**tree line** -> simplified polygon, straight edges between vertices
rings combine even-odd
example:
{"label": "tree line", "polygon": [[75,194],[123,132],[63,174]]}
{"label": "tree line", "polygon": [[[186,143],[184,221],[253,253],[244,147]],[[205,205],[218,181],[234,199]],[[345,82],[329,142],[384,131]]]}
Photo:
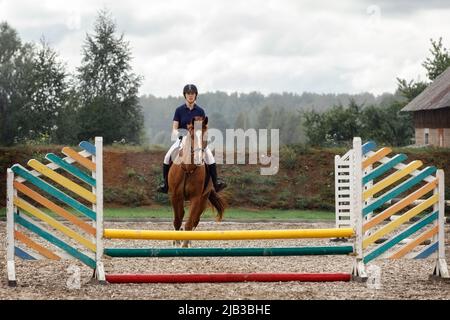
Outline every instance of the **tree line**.
{"label": "tree line", "polygon": [[106,144],[110,144],[119,137],[133,143],[139,143],[143,134],[143,118],[142,109],[139,103],[138,91],[143,77],[134,74],[131,67],[131,48],[122,35],[118,35],[116,25],[109,13],[101,10],[95,22],[93,34],[87,34],[82,49],[82,62],[74,74],[69,74],[57,54],[43,38],[39,44],[22,42],[17,32],[6,22],[0,23],[0,144],[6,146],[21,143],[29,144],[38,143],[73,144],[85,139],[91,139],[98,135],[103,136]]}
{"label": "tree line", "polygon": [[[198,104],[205,109],[209,119],[209,127],[221,130],[224,134],[226,129],[280,129],[280,139],[282,144],[308,143],[308,138],[305,133],[304,118],[304,113],[313,110],[319,113],[327,112],[333,104],[347,104],[354,101],[362,105],[368,104],[377,106],[392,98],[392,94],[387,93],[376,97],[369,93],[364,93],[352,95],[348,94],[319,94],[306,92],[302,94],[286,93],[274,93],[266,96],[258,92],[242,93],[209,92],[203,93],[200,87],[200,93],[198,99]],[[170,137],[171,124],[175,108],[181,105],[184,101],[182,97],[174,97],[160,98],[150,95],[146,95],[141,97],[145,121],[145,127],[147,134],[147,143],[167,145],[171,144]]]}

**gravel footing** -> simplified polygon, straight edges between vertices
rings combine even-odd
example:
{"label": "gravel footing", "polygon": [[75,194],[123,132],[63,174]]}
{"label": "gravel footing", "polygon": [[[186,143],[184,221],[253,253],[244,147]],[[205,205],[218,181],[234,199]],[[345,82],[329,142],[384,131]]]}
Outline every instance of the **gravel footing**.
{"label": "gravel footing", "polygon": [[[187,284],[119,284],[101,285],[91,282],[92,270],[73,260],[52,261],[46,260],[29,262],[16,259],[16,272],[19,285],[15,288],[8,288],[6,278],[6,259],[1,259],[0,264],[4,280],[0,282],[0,300],[17,299],[130,299],[163,300],[282,300],[337,299],[341,300],[358,299],[450,299],[450,283],[428,279],[434,264],[433,259],[421,260],[378,260],[373,263],[381,272],[381,282],[379,288],[370,288],[367,283],[352,282],[318,283],[285,282],[271,283],[209,283]],[[351,272],[353,260],[352,256],[290,256],[288,257],[226,257],[162,258],[105,258],[104,262],[106,273],[252,273],[256,272],[267,273],[273,272],[288,273],[294,272],[307,273],[344,273]],[[332,242],[327,239],[295,240],[221,241],[193,241],[191,247],[264,247],[342,245],[347,244]],[[204,221],[200,223],[199,230],[233,230],[244,229],[248,230],[313,228],[333,228],[333,223],[297,223],[293,222],[249,223],[226,222],[218,223]],[[171,222],[107,222],[107,228],[171,230]],[[172,247],[172,242],[166,241],[107,240],[104,247]],[[81,288],[70,289],[70,282],[73,266],[77,266],[81,274]],[[0,242],[6,244],[5,233],[0,232]],[[0,230],[6,230],[6,222],[0,222]],[[0,254],[6,258],[5,246],[3,244]]]}

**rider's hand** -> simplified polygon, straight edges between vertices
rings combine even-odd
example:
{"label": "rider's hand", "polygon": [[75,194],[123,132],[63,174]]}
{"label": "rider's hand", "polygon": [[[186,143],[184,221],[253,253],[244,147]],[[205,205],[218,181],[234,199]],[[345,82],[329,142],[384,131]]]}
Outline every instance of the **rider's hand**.
{"label": "rider's hand", "polygon": [[172,133],[172,141],[175,141],[179,138],[180,134],[179,130],[173,130]]}

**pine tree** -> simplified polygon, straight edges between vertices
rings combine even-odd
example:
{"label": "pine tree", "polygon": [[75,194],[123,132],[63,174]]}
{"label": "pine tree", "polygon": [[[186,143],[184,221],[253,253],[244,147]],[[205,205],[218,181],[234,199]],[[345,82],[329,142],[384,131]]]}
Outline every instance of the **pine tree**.
{"label": "pine tree", "polygon": [[[427,58],[421,65],[427,70],[427,75],[430,81],[434,80],[443,72],[450,67],[450,54],[449,50],[443,47],[442,41],[442,37],[437,41],[430,39],[432,47],[429,50],[432,56]],[[411,101],[426,89],[429,84],[428,82],[418,81],[417,82],[412,80],[408,82],[406,79],[397,78],[398,86],[397,90],[401,95],[407,99],[407,103]]]}
{"label": "pine tree", "polygon": [[428,78],[432,81],[435,79],[450,66],[450,53],[447,49],[443,47],[442,41],[442,37],[437,41],[431,40],[432,48],[429,50],[433,57],[426,59],[422,65],[427,71]]}
{"label": "pine tree", "polygon": [[142,81],[141,77],[133,74],[131,64],[131,55],[129,43],[124,40],[124,35],[117,36],[117,26],[107,11],[100,11],[96,21],[93,35],[88,34],[83,49],[82,66],[78,69],[79,89],[81,100],[81,108],[79,112],[79,123],[81,127],[79,137],[81,139],[90,139],[96,136],[103,136],[105,144],[109,144],[115,141],[124,139],[128,143],[139,143],[142,134],[143,122],[142,108],[139,104],[138,91]]}
{"label": "pine tree", "polygon": [[25,131],[23,137],[28,140],[42,140],[42,142],[53,142],[52,138],[56,140],[56,132],[58,129],[58,119],[63,116],[63,109],[66,102],[68,89],[66,81],[66,77],[65,66],[58,60],[57,53],[42,39],[39,46],[36,50],[33,59],[33,69],[30,75],[30,85],[28,88],[30,100],[26,105],[26,118],[23,119]]}

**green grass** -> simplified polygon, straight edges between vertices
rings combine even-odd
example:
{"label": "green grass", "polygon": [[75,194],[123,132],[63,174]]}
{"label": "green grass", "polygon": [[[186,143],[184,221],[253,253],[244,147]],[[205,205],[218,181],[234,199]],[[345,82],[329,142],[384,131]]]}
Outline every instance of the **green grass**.
{"label": "green grass", "polygon": [[[230,208],[225,211],[224,220],[230,219],[237,220],[287,220],[291,219],[318,220],[334,220],[334,212],[289,210],[265,210],[259,211],[246,209]],[[105,216],[111,218],[164,218],[171,219],[173,214],[170,206],[156,209],[154,208],[149,209],[143,208],[137,208],[131,209],[127,208],[121,209],[109,209],[105,210]],[[215,215],[210,208],[203,214],[203,218],[210,219],[214,219]],[[186,215],[188,212],[188,208],[186,208]]]}
{"label": "green grass", "polygon": [[[335,219],[334,212],[314,211],[288,210],[258,210],[248,209],[230,208],[225,211],[224,217],[224,221],[231,220],[327,220],[331,221]],[[105,218],[136,219],[141,218],[172,219],[173,216],[171,207],[153,208],[107,208],[104,210],[105,214]],[[210,208],[203,215],[203,219],[214,219],[215,215]],[[0,217],[5,217],[5,208],[0,208]],[[42,209],[43,212],[49,213],[48,210]],[[186,215],[188,212],[188,208],[186,208]],[[55,216],[54,214],[50,214],[51,216]]]}

